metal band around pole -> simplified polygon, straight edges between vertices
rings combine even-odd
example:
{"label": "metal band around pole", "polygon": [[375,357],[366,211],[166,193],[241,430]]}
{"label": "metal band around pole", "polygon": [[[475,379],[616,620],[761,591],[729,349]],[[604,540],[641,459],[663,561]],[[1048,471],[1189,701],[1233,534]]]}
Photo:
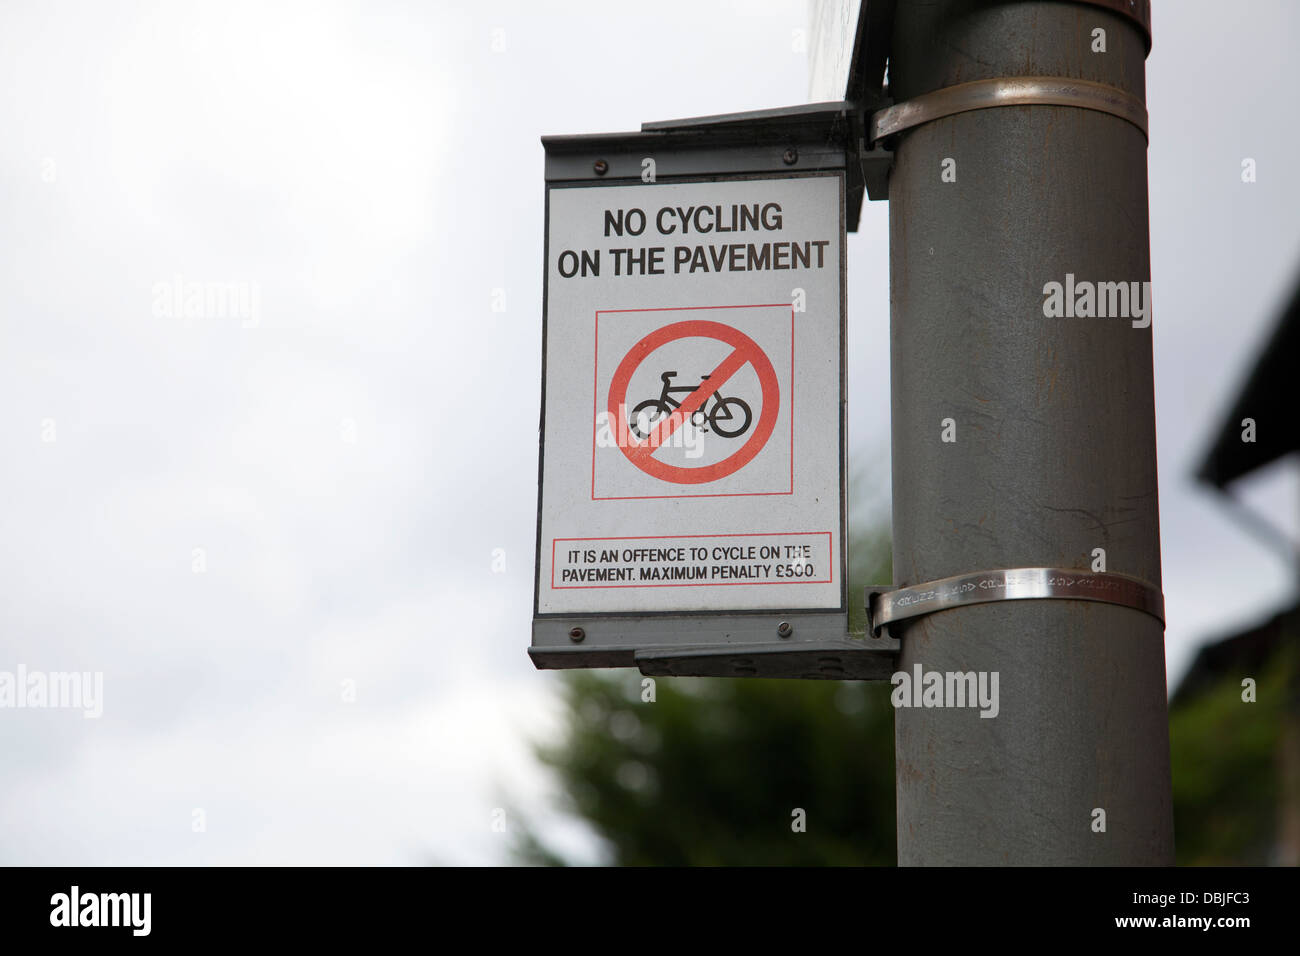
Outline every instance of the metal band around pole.
{"label": "metal band around pole", "polygon": [[1148,138],[1148,114],[1142,99],[1115,87],[1090,81],[1050,77],[1025,76],[975,81],[943,88],[888,107],[872,114],[868,133],[871,142],[928,122],[963,112],[987,108],[1026,105],[1051,105],[1083,108],[1114,115],[1135,125]]}
{"label": "metal band around pole", "polygon": [[873,632],[890,623],[960,606],[1011,600],[1040,599],[1068,599],[1107,603],[1131,608],[1147,613],[1164,623],[1164,600],[1161,591],[1142,580],[1117,573],[1100,573],[1045,567],[1028,567],[967,574],[877,593],[868,611]]}

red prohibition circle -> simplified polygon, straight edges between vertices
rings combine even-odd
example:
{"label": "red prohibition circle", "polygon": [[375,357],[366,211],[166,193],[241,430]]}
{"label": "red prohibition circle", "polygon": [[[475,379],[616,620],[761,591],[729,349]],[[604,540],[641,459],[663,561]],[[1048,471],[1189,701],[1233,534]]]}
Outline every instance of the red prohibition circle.
{"label": "red prohibition circle", "polygon": [[[774,430],[779,409],[779,385],[773,365],[761,348],[749,337],[731,326],[708,320],[692,320],[674,323],[655,330],[635,344],[616,368],[608,395],[608,410],[611,422],[619,422],[619,447],[636,467],[663,481],[681,484],[697,484],[715,481],[732,474],[749,462],[761,451]],[[644,441],[635,441],[624,419],[627,407],[627,392],[632,375],[652,352],[669,342],[688,337],[712,338],[733,346],[733,352],[710,374],[708,390],[700,398],[698,389]],[[652,455],[694,409],[703,405],[736,372],[747,364],[752,364],[758,376],[762,392],[762,411],[753,434],[738,450],[719,462],[695,468],[670,465],[656,460]],[[665,435],[660,433],[664,423],[674,423]]]}

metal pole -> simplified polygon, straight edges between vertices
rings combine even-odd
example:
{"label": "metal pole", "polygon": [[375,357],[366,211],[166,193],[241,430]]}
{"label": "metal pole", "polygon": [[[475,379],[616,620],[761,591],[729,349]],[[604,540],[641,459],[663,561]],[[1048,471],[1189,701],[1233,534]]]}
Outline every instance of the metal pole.
{"label": "metal pole", "polygon": [[[1140,128],[1118,115],[1079,107],[1035,104],[978,109],[930,121],[898,134],[890,186],[894,584],[911,585],[969,572],[1035,566],[1093,570],[1103,548],[1105,568],[1161,586],[1151,331],[1122,318],[1047,317],[1044,286],[1051,281],[1132,282],[1150,279],[1146,141]],[[1163,630],[1158,619],[1129,608],[1070,600],[1029,600],[958,607],[912,620],[894,630],[903,639],[899,671],[998,673],[998,716],[984,719],[972,708],[911,706],[896,710],[898,850],[900,864],[1172,864],[1173,842]],[[889,90],[896,103],[969,81],[1021,76],[1060,77],[1106,84],[1143,98],[1147,35],[1120,3],[898,1],[894,24]],[[1097,28],[1105,31],[1105,52],[1094,52]]]}

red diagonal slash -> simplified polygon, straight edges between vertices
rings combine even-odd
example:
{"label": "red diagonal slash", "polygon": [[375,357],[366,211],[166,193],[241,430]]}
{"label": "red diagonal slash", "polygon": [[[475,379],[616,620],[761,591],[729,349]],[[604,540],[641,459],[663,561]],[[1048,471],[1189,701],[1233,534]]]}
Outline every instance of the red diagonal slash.
{"label": "red diagonal slash", "polygon": [[[778,381],[772,363],[754,341],[734,327],[713,321],[695,320],[675,323],[655,330],[633,346],[615,371],[608,396],[608,409],[611,422],[624,422],[628,413],[627,391],[632,375],[654,350],[677,339],[693,337],[710,338],[732,346],[732,351],[694,391],[664,420],[659,422],[645,441],[635,440],[627,426],[620,427],[620,449],[634,465],[654,477],[673,483],[694,484],[712,481],[733,473],[754,458],[763,447],[775,427],[780,402]],[[727,380],[747,364],[754,365],[762,392],[762,409],[752,435],[739,449],[719,462],[699,467],[684,467],[666,464],[653,457],[673,433],[711,398]]]}
{"label": "red diagonal slash", "polygon": [[688,396],[670,416],[658,423],[644,442],[638,442],[627,454],[635,463],[654,454],[672,435],[683,424],[710,399],[729,378],[751,361],[741,348],[736,348],[720,363],[700,386]]}

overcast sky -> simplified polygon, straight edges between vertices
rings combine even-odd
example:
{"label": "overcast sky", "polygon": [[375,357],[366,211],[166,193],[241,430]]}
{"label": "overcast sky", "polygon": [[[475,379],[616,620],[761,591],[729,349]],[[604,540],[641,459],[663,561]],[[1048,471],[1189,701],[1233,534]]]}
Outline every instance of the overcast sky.
{"label": "overcast sky", "polygon": [[[526,748],[554,722],[556,679],[527,660],[535,523],[543,218],[541,134],[635,129],[642,121],[788,105],[807,99],[808,59],[793,40],[809,19],[803,2],[606,4],[451,3],[10,3],[0,6],[0,423],[0,668],[104,672],[103,717],[66,710],[0,710],[0,863],[80,864],[501,862],[506,842],[491,827],[493,807],[520,806],[546,820],[547,782]],[[1228,17],[1210,2],[1157,3],[1148,78],[1152,245],[1161,510],[1170,676],[1176,681],[1199,643],[1267,614],[1288,595],[1288,568],[1227,516],[1189,477],[1292,286],[1300,259],[1300,183],[1286,164],[1299,154],[1293,63],[1300,7],[1250,0]],[[869,203],[849,247],[851,454],[868,476],[858,508],[888,516],[887,206]],[[237,283],[254,297],[245,316],[193,315],[167,291],[180,282]],[[1300,492],[1293,462],[1253,483],[1248,495],[1295,529]],[[551,824],[547,835],[582,855],[592,851],[581,831]],[[1240,182],[1242,158],[1257,159],[1258,183]]]}

